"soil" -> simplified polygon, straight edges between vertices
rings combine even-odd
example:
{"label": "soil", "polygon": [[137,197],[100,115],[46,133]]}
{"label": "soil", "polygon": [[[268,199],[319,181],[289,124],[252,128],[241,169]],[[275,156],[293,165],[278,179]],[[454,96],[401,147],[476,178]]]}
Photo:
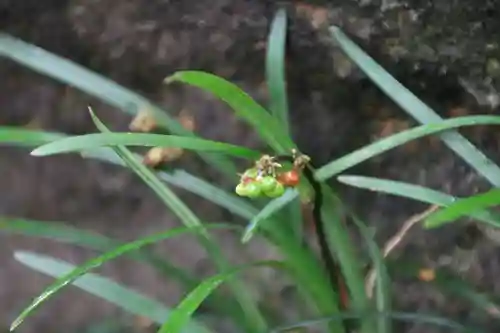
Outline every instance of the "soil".
{"label": "soil", "polygon": [[[236,83],[261,102],[266,102],[264,66],[265,42],[272,16],[281,4],[288,10],[290,23],[287,56],[287,78],[294,138],[301,149],[320,165],[376,139],[416,124],[357,70],[327,38],[324,25],[337,24],[398,79],[444,117],[497,112],[500,99],[497,93],[500,55],[498,49],[500,3],[493,1],[349,1],[285,2],[233,0],[149,0],[100,1],[96,0],[0,0],[0,25],[2,30],[96,71],[152,99],[174,114],[185,108],[194,114],[198,133],[205,137],[255,147],[263,147],[251,130],[236,121],[227,107],[210,96],[188,88],[167,89],[161,83],[164,77],[180,69],[198,69],[218,74]],[[1,147],[0,152],[0,215],[55,221],[125,240],[180,224],[135,176],[121,169],[72,156],[34,158],[24,149]],[[91,103],[103,121],[115,130],[125,130],[130,120],[124,114],[73,89],[5,60],[0,61],[0,106],[0,123],[6,125],[28,125],[75,135],[95,131],[87,112],[87,105]],[[425,139],[392,151],[349,172],[400,180],[432,187],[454,195],[465,195],[488,189],[489,185],[436,139]],[[37,251],[79,264],[95,252],[48,241],[3,234],[0,246],[0,293],[1,297],[0,320],[6,327],[15,316],[51,279],[29,270],[12,259],[13,252],[20,249]],[[20,331],[75,332],[106,319],[123,317],[122,311],[78,290],[69,289],[43,306],[37,315],[23,325]],[[423,312],[430,311],[487,327],[492,332],[500,328],[488,315],[456,300],[443,297],[439,292],[420,283],[398,280],[394,285],[398,309]],[[343,195],[376,229],[378,241],[385,241],[409,216],[425,209],[424,205],[405,200],[339,187]],[[162,279],[148,268],[121,258],[97,271],[171,305],[175,304],[183,292],[176,284]],[[456,243],[462,228],[450,227],[425,232],[417,227],[399,254],[432,266],[450,257],[457,258]],[[483,289],[498,292],[499,288],[500,256],[495,242],[484,239],[469,251],[475,259],[462,274]],[[169,241],[157,247],[172,261],[202,275],[208,274],[203,252],[192,239],[184,238]],[[243,250],[234,234],[220,233],[220,240],[234,261],[245,262],[252,258],[274,257],[273,250],[256,242]],[[496,161],[500,161],[497,132],[492,128],[476,127],[462,132]],[[184,192],[178,192],[197,213],[210,221],[235,219],[223,211]],[[213,182],[221,182],[220,176],[191,155],[174,164]],[[441,332],[433,328],[407,324],[398,327],[397,332]]]}

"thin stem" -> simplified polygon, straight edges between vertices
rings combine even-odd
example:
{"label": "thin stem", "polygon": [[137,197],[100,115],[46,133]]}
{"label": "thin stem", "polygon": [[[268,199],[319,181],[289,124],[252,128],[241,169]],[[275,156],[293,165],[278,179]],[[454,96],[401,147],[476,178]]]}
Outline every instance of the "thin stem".
{"label": "thin stem", "polygon": [[[327,240],[321,213],[323,202],[323,195],[321,185],[314,177],[312,167],[310,163],[308,163],[303,170],[304,175],[310,183],[314,191],[313,212],[313,217],[314,227],[320,250],[321,257],[332,287],[335,292],[339,291],[340,297],[340,307],[342,310],[346,310],[346,304],[342,298],[343,286],[339,268],[332,256]],[[280,162],[288,162],[293,163],[294,161],[293,157],[284,155],[276,156],[276,160]],[[352,325],[348,320],[344,320],[345,332],[351,332]]]}

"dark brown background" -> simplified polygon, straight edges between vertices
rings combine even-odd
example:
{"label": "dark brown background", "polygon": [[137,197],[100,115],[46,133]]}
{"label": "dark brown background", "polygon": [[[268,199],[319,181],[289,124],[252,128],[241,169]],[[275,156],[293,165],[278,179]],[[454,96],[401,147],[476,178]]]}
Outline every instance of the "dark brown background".
{"label": "dark brown background", "polygon": [[[193,89],[168,89],[160,83],[164,77],[178,69],[201,69],[221,75],[235,82],[259,100],[265,103],[264,68],[265,43],[270,20],[279,5],[285,5],[290,16],[287,69],[293,135],[300,147],[320,165],[377,138],[404,129],[414,124],[331,45],[321,24],[338,24],[404,84],[446,117],[476,113],[497,113],[499,68],[500,6],[493,1],[375,1],[343,1],[289,2],[230,0],[107,0],[0,0],[0,23],[2,30],[79,63],[151,98],[175,113],[185,108],[195,115],[199,133],[205,137],[258,147],[259,143],[248,128],[236,122],[227,108],[214,98]],[[33,158],[24,150],[3,147],[0,151],[0,214],[59,221],[122,239],[132,239],[179,223],[135,177],[124,170],[69,156],[53,158]],[[95,131],[85,107],[91,102],[101,118],[115,129],[126,130],[130,118],[78,92],[5,60],[0,61],[0,124],[25,125],[33,122],[42,128],[77,134]],[[351,171],[427,185],[457,195],[465,195],[487,188],[487,184],[436,140],[422,140],[386,154],[356,170]],[[0,293],[1,303],[0,321],[6,325],[51,280],[14,262],[11,256],[16,249],[32,249],[78,263],[91,256],[91,252],[50,242],[3,235],[0,247]],[[123,316],[120,310],[80,291],[69,289],[48,303],[20,331],[69,332],[84,328],[103,319]],[[435,311],[467,321],[493,325],[486,315],[420,284],[398,281],[396,285],[398,308],[415,311]],[[402,221],[426,206],[407,201],[356,191],[348,191],[343,194],[377,228],[377,236],[381,241],[391,235]],[[182,295],[174,282],[163,281],[149,268],[118,259],[98,271],[171,305]],[[444,228],[433,232],[414,231],[402,255],[434,265],[446,256],[456,256],[454,244],[459,228]],[[486,241],[474,247],[472,264],[466,275],[477,285],[489,291],[498,291],[500,267],[498,250],[492,242]],[[208,274],[203,259],[204,253],[185,237],[158,246],[168,258],[202,274]],[[221,234],[221,240],[228,254],[239,262],[276,255],[270,250],[255,243],[243,250],[233,235]],[[475,128],[464,132],[498,161],[498,139],[495,128]],[[202,218],[214,221],[232,219],[230,215],[194,197],[180,193]],[[187,156],[178,164],[214,182],[219,180],[217,173],[209,171],[195,157]],[[279,293],[280,284],[260,274],[256,294],[271,289]],[[404,324],[398,332],[435,332],[430,328]]]}

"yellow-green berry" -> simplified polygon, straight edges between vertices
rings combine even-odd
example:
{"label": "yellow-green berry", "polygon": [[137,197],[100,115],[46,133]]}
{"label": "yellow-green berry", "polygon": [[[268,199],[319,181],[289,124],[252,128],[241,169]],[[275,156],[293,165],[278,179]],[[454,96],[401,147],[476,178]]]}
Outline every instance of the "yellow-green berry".
{"label": "yellow-green berry", "polygon": [[251,198],[255,198],[261,195],[262,193],[262,191],[259,185],[255,183],[247,183],[246,185],[245,183],[247,193],[246,194],[247,197]]}
{"label": "yellow-green berry", "polygon": [[236,186],[235,191],[238,196],[246,196],[247,194],[247,188],[246,184],[242,183],[240,183]]}
{"label": "yellow-green berry", "polygon": [[278,182],[274,177],[270,176],[265,176],[258,180],[260,187],[263,192],[269,192],[273,190],[278,184]]}
{"label": "yellow-green berry", "polygon": [[260,188],[261,187],[254,183],[241,183],[236,186],[235,192],[240,196],[253,198],[257,197],[262,194],[260,193],[262,192]]}
{"label": "yellow-green berry", "polygon": [[279,197],[283,195],[285,191],[285,187],[281,183],[277,182],[275,186],[272,190],[263,192],[265,195],[271,198],[275,198]]}

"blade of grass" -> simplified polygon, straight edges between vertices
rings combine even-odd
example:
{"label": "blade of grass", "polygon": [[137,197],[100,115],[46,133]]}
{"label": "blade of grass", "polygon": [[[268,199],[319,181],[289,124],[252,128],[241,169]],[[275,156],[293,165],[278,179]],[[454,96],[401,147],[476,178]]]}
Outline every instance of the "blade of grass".
{"label": "blade of grass", "polygon": [[[321,269],[310,249],[303,248],[294,239],[293,235],[289,234],[287,230],[281,227],[286,221],[282,222],[274,216],[271,222],[262,225],[267,237],[280,248],[294,268],[295,273],[304,284],[308,293],[317,305],[323,314],[331,313],[333,304],[328,289],[328,283],[321,275]],[[225,208],[246,219],[251,219],[260,212],[257,208],[243,200],[183,171],[176,171],[169,173],[162,171],[156,173],[161,179],[173,185],[190,191]],[[127,166],[111,148],[100,148],[95,150],[83,152],[84,157],[90,157],[123,166]],[[21,136],[20,141],[30,142],[34,145],[47,142],[36,139],[29,141]],[[162,272],[169,273],[169,269],[156,261],[155,267],[162,267]],[[67,137],[66,135],[58,133],[56,137]],[[34,131],[19,132],[31,135]],[[8,134],[2,138],[11,138]],[[137,160],[142,159],[137,156]]]}
{"label": "blade of grass", "polygon": [[[448,206],[457,201],[457,198],[444,193],[420,186],[397,181],[362,176],[345,175],[337,177],[338,181],[347,185],[372,191],[379,192],[415,200],[440,206]],[[499,227],[500,225],[500,217],[496,214],[486,211],[481,211],[479,212],[471,212],[468,216],[492,226]]]}
{"label": "blade of grass", "polygon": [[[382,91],[411,116],[422,124],[435,123],[444,120],[437,113],[419,99],[400,83],[369,56],[337,27],[333,25],[330,30],[333,37],[348,56]],[[500,168],[469,141],[456,131],[441,134],[440,137],[443,142],[466,162],[496,187],[500,187]]]}
{"label": "blade of grass", "polygon": [[[337,311],[331,293],[328,282],[324,277],[320,266],[316,258],[309,248],[303,248],[300,241],[298,243],[291,233],[292,230],[282,227],[288,221],[284,220],[277,220],[275,215],[269,218],[269,222],[261,223],[260,226],[265,232],[265,234],[275,245],[279,247],[289,263],[294,269],[294,273],[298,280],[302,282],[304,288],[323,314],[328,314]],[[161,171],[156,173],[158,177],[176,186],[187,189],[205,198],[222,206],[244,218],[251,219],[259,214],[259,210],[246,202],[235,196],[227,193],[210,184],[183,171],[179,172],[175,171],[170,174],[166,172]],[[125,165],[109,148],[102,148],[91,152],[85,152],[84,155],[88,154],[94,158],[101,158],[120,165]],[[220,202],[214,200],[221,191]],[[231,198],[230,200],[223,199],[226,197]]]}
{"label": "blade of grass", "polygon": [[292,332],[297,329],[316,326],[320,324],[332,321],[339,321],[345,319],[354,319],[366,317],[378,317],[382,316],[390,318],[394,320],[424,324],[430,324],[436,326],[444,327],[453,329],[453,332],[474,333],[486,333],[486,331],[476,328],[468,327],[450,319],[445,318],[429,314],[421,313],[397,312],[392,312],[380,313],[372,311],[370,312],[365,311],[363,312],[344,312],[331,316],[323,318],[302,321],[298,323],[277,328],[269,333]]}
{"label": "blade of grass", "polygon": [[315,176],[319,180],[324,180],[340,173],[358,164],[392,149],[416,139],[426,136],[455,128],[468,126],[483,125],[500,125],[500,116],[463,116],[444,120],[440,120],[435,123],[418,126],[390,136],[363,147],[355,151],[333,161],[318,169]]}
{"label": "blade of grass", "polygon": [[[87,273],[73,282],[73,285],[93,295],[103,299],[119,307],[132,314],[145,317],[160,325],[170,315],[171,311],[158,302],[128,288],[122,286],[111,280],[92,273]],[[63,276],[74,270],[76,266],[70,264],[61,260],[48,256],[26,251],[17,251],[13,254],[15,259],[27,267],[55,278]],[[190,321],[189,326],[182,332],[187,333],[209,333],[209,330],[194,321]]]}
{"label": "blade of grass", "polygon": [[[342,203],[329,187],[322,183],[323,201],[321,212],[324,223],[324,227],[328,242],[335,256],[337,257],[342,275],[350,294],[352,307],[356,310],[361,311],[365,311],[370,308],[370,304],[365,292],[364,283],[364,277],[361,265],[362,261],[357,257],[355,248],[351,241],[351,237],[347,231],[343,222],[344,217],[343,214],[345,210]],[[373,328],[373,324],[369,318],[362,318],[361,323],[362,332],[370,332]]]}
{"label": "blade of grass", "polygon": [[457,201],[447,207],[432,214],[424,221],[424,225],[429,228],[437,227],[453,221],[471,213],[485,209],[500,204],[500,189],[493,189],[493,190],[466,198],[457,200]]}
{"label": "blade of grass", "polygon": [[246,228],[242,237],[241,242],[245,243],[249,241],[256,231],[260,223],[268,218],[284,207],[298,196],[298,193],[294,190],[289,189],[281,196],[271,201],[256,215],[252,219]]}
{"label": "blade of grass", "polygon": [[[286,82],[285,57],[286,48],[287,20],[287,14],[285,9],[279,9],[272,20],[271,27],[267,42],[266,63],[266,80],[270,98],[270,103],[268,108],[271,112],[280,122],[285,132],[290,134]],[[299,200],[294,200],[287,206],[287,212],[289,221],[288,224],[293,228],[297,242],[303,238],[301,204]]]}
{"label": "blade of grass", "polygon": [[[265,234],[273,243],[279,247],[289,262],[294,268],[294,273],[303,284],[308,293],[305,297],[311,297],[322,314],[332,313],[336,309],[333,301],[334,297],[330,294],[328,282],[322,275],[321,267],[309,248],[303,248],[290,233],[288,229],[283,227],[287,221],[277,220],[277,216],[273,216],[271,222],[262,224],[262,229],[265,230]],[[156,174],[162,179],[174,185],[191,191],[228,209],[246,219],[250,219],[259,213],[258,209],[245,201],[183,171],[175,171],[171,174],[161,171]],[[92,151],[85,151],[82,155],[124,166],[127,166],[111,148],[100,148]],[[169,269],[164,269],[157,260],[155,266],[162,267],[163,273],[168,273]],[[27,130],[19,132],[31,135],[33,131]],[[31,141],[34,146],[39,143],[38,139]],[[63,134],[57,133],[56,137],[68,137]],[[8,134],[2,138],[11,138]],[[25,140],[22,136],[19,140]]]}
{"label": "blade of grass", "polygon": [[[250,220],[258,211],[256,208],[244,200],[223,190],[216,186],[183,170],[176,169],[167,171],[156,171],[157,177],[173,186],[184,189],[220,206],[237,215]],[[91,151],[86,151],[81,154],[84,158],[90,158],[99,160],[122,166],[126,166],[125,164],[111,148],[96,148]],[[138,159],[142,159],[141,155],[134,154]]]}
{"label": "blade of grass", "polygon": [[[170,231],[155,234],[136,241],[130,242],[112,250],[107,252],[102,255],[90,260],[83,264],[77,267],[73,270],[57,279],[53,284],[48,287],[25,308],[21,313],[13,322],[11,326],[11,330],[15,329],[45,301],[46,301],[60,290],[91,270],[96,268],[109,261],[132,251],[135,251],[145,246],[150,245],[169,238],[176,237],[188,232],[196,232],[197,229],[182,227],[169,230]],[[218,228],[227,227],[226,225],[211,225],[210,228]]]}
{"label": "blade of grass", "polygon": [[[132,170],[154,191],[167,207],[169,207],[181,220],[188,228],[199,227],[200,233],[196,235],[201,245],[205,248],[217,267],[222,273],[229,270],[229,264],[218,246],[211,238],[203,227],[202,223],[192,211],[165,185],[144,165],[140,161],[136,159],[133,153],[123,146],[118,146],[113,149],[117,154],[127,165]],[[237,324],[244,324],[250,332],[261,332],[266,330],[267,324],[253,300],[240,281],[233,280],[230,285],[233,292],[241,307],[244,321]],[[89,110],[93,121],[97,128],[102,132],[108,133],[109,131],[93,112],[90,108]]]}
{"label": "blade of grass", "polygon": [[111,133],[91,134],[69,137],[48,143],[32,151],[32,156],[45,156],[83,150],[103,146],[115,146],[119,145],[128,146],[173,147],[192,150],[217,152],[244,158],[255,159],[261,155],[260,153],[247,148],[219,142],[196,138],[192,138],[177,136],[154,134],[128,133]]}
{"label": "blade of grass", "polygon": [[17,128],[19,127],[0,126],[0,143],[3,144],[13,145],[17,145],[25,147],[31,147],[37,145],[49,143],[65,137],[61,134],[41,131],[36,131],[25,129]]}
{"label": "blade of grass", "polygon": [[[58,223],[52,223],[44,221],[38,221],[15,218],[10,219],[0,218],[0,232],[48,239],[56,241],[75,245],[104,252],[109,251],[124,244],[120,242],[95,233],[62,225]],[[151,264],[155,268],[156,268],[166,277],[175,279],[185,287],[190,288],[197,284],[199,281],[181,269],[158,257],[145,249],[127,254],[133,259]],[[237,229],[235,225],[228,225],[227,228],[232,228]]]}
{"label": "blade of grass", "polygon": [[246,93],[234,84],[222,78],[206,72],[198,71],[180,71],[165,79],[165,83],[180,82],[195,86],[211,93],[228,104],[234,111],[237,116],[248,122],[267,144],[271,147],[278,153],[289,153],[291,149],[296,147],[282,127],[279,121]]}
{"label": "blade of grass", "polygon": [[[379,313],[384,313],[391,312],[391,290],[392,290],[390,277],[386,266],[385,266],[383,254],[375,241],[365,223],[358,218],[355,214],[350,213],[352,220],[358,228],[368,247],[369,252],[373,262],[373,266],[376,273],[376,308]],[[377,332],[382,333],[392,333],[392,324],[390,318],[383,316],[379,316],[377,319]]]}
{"label": "blade of grass", "polygon": [[[53,223],[21,219],[0,219],[0,232],[12,233],[41,238],[46,238],[64,243],[68,243],[105,252],[119,247],[125,244],[94,233]],[[131,258],[143,262],[148,263],[169,279],[173,279],[179,283],[184,289],[190,289],[202,282],[188,273],[165,260],[161,257],[156,255],[147,249],[140,249],[126,254]],[[208,306],[221,314],[231,313],[234,308],[234,302],[225,299],[216,294],[209,300]],[[240,227],[233,225],[226,225],[226,229],[240,229]]]}
{"label": "blade of grass", "polygon": [[[66,83],[132,115],[136,115],[139,110],[148,110],[154,115],[159,125],[165,127],[174,134],[185,135],[193,138],[193,133],[186,130],[176,121],[169,116],[160,108],[141,96],[64,58],[58,57],[38,47],[29,44],[5,34],[0,34],[0,55],[9,58],[18,63],[62,82]],[[312,292],[313,298],[324,314],[328,313],[334,305],[331,300],[327,282],[321,276],[321,270],[311,251],[297,246],[296,242],[286,242],[290,237],[274,224],[270,224],[264,228],[269,230],[274,240],[278,242],[287,256],[294,265],[306,288]],[[217,167],[232,179],[236,179],[237,168],[222,155],[202,154],[203,158]]]}
{"label": "blade of grass", "polygon": [[179,333],[186,325],[190,320],[194,313],[201,304],[217,287],[225,281],[233,277],[235,274],[252,267],[265,265],[280,268],[286,267],[279,261],[265,261],[255,263],[234,269],[225,273],[216,275],[206,279],[186,296],[172,312],[168,319],[164,323],[159,330],[158,333]]}
{"label": "blade of grass", "polygon": [[[106,78],[64,58],[55,55],[45,50],[4,33],[0,33],[0,56],[8,58],[22,65],[47,76],[76,88],[109,104],[133,116],[140,110],[148,110],[154,117],[159,125],[169,130],[173,134],[191,137],[196,137],[192,132],[185,129],[177,120],[170,116],[161,108],[142,96]],[[236,179],[237,170],[233,163],[224,156],[202,153],[201,158],[221,171],[230,179]]]}
{"label": "blade of grass", "polygon": [[285,131],[289,133],[288,114],[288,106],[286,90],[285,67],[284,63],[285,57],[285,49],[287,22],[286,10],[280,9],[276,13],[271,25],[271,30],[268,36],[266,59],[266,80],[270,95],[270,106],[269,108],[274,115],[281,123]]}

